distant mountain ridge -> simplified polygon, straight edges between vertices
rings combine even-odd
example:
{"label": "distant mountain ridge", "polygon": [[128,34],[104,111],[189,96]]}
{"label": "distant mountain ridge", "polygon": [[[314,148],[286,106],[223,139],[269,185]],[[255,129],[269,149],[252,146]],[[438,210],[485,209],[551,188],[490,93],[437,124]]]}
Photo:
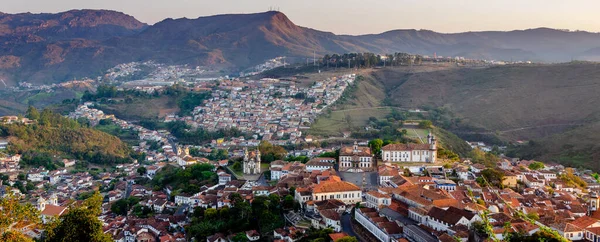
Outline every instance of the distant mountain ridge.
{"label": "distant mountain ridge", "polygon": [[427,30],[394,30],[378,34],[352,36],[348,35],[338,35],[295,25],[284,13],[274,11],[251,14],[227,14],[196,18],[166,19],[151,26],[142,23],[131,16],[118,12],[106,10],[74,10],[55,14],[0,14],[0,78],[10,82],[25,81],[44,83],[58,82],[74,78],[101,75],[103,71],[119,63],[134,61],[154,60],[166,63],[181,63],[210,66],[236,71],[261,63],[268,59],[280,56],[305,58],[329,53],[364,52],[384,53],[403,52],[418,54],[448,56],[464,56],[469,58],[507,60],[527,60],[551,62],[563,62],[573,59],[600,60],[600,34],[587,32],[571,32],[546,28],[509,31],[492,31],[445,34]]}

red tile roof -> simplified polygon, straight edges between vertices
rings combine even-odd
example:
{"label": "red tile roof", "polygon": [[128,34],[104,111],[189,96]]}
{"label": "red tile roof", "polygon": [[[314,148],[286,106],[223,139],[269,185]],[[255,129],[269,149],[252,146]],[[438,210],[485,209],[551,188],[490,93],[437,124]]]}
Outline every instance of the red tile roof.
{"label": "red tile roof", "polygon": [[358,191],[362,190],[359,187],[352,183],[343,181],[333,181],[329,180],[331,181],[325,181],[318,184],[313,188],[313,193],[322,193],[339,192],[354,191]]}
{"label": "red tile roof", "polygon": [[49,205],[46,205],[44,210],[40,213],[43,215],[50,216],[59,216],[63,214],[66,210],[67,208],[65,207],[48,204]]}
{"label": "red tile roof", "polygon": [[329,236],[331,239],[331,240],[335,242],[340,239],[344,237],[349,236],[347,233],[343,232],[339,233],[335,233],[329,234]]}

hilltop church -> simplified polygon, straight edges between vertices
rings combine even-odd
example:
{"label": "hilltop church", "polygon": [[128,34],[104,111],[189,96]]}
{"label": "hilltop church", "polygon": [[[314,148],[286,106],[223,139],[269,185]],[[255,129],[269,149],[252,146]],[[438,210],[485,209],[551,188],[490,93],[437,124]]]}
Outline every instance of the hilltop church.
{"label": "hilltop church", "polygon": [[260,150],[258,149],[255,151],[248,152],[247,148],[246,147],[244,151],[243,166],[243,172],[244,174],[253,175],[260,174],[261,158]]}

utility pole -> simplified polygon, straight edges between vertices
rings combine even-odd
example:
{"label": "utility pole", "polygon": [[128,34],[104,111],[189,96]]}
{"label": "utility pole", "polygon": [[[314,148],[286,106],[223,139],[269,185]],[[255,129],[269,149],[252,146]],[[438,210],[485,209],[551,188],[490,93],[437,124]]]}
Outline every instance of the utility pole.
{"label": "utility pole", "polygon": [[313,66],[316,66],[316,53],[317,52],[313,51]]}

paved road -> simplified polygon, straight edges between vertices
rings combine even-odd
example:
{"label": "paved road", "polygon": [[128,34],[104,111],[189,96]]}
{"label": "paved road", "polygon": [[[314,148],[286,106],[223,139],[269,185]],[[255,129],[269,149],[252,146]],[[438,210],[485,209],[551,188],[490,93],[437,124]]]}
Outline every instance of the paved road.
{"label": "paved road", "polygon": [[351,219],[352,219],[350,214],[343,214],[341,219],[342,231],[346,233],[351,236],[357,237],[357,236],[353,229],[351,225]]}
{"label": "paved road", "polygon": [[264,171],[263,174],[262,172],[258,180],[257,179],[257,183],[261,186],[267,186],[269,185],[267,180],[266,179],[264,175]]}
{"label": "paved road", "polygon": [[125,198],[129,198],[130,195],[132,190],[132,182],[134,181],[127,181],[126,191]]}
{"label": "paved road", "polygon": [[363,172],[359,173],[345,172],[339,172],[340,176],[341,176],[342,180],[347,181],[361,187],[363,186],[363,173],[366,179],[366,184],[364,184],[366,189],[372,189],[377,187],[378,185],[378,180],[377,173],[375,172]]}
{"label": "paved road", "polygon": [[177,210],[174,215],[184,215],[184,211],[188,209],[189,207],[189,205],[187,204],[183,204],[185,205],[180,206]]}

